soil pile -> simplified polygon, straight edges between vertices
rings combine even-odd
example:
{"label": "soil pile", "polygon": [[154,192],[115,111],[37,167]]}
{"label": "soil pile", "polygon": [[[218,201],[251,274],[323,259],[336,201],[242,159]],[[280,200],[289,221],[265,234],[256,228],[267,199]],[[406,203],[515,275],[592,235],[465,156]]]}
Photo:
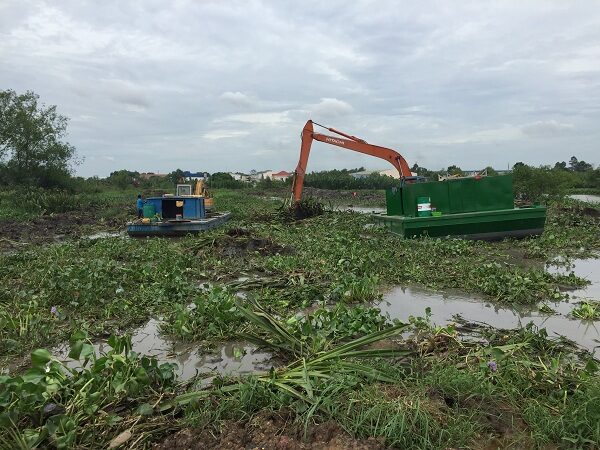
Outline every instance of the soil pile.
{"label": "soil pile", "polygon": [[214,449],[233,450],[258,449],[273,450],[382,450],[386,448],[382,440],[370,438],[366,439],[354,439],[334,422],[328,422],[315,426],[309,427],[305,436],[303,426],[293,423],[293,414],[283,411],[275,413],[269,412],[262,412],[249,421],[245,422],[226,421],[219,432],[213,433],[205,428],[199,429],[185,429],[168,437],[161,443],[154,446],[154,450],[210,450]]}
{"label": "soil pile", "polygon": [[212,241],[212,247],[224,257],[242,257],[249,254],[257,253],[262,256],[266,256],[278,254],[287,254],[291,253],[291,249],[281,244],[277,243],[270,238],[266,237],[259,237],[253,236],[249,230],[241,228],[230,229],[225,235]]}
{"label": "soil pile", "polygon": [[82,227],[88,225],[97,225],[103,229],[115,229],[123,226],[124,222],[123,217],[115,218],[100,218],[92,212],[84,211],[73,211],[69,212],[44,215],[28,221],[18,220],[5,220],[1,222],[2,232],[2,236],[5,240],[12,241],[16,243],[46,243],[56,241],[68,237],[80,237],[82,234]]}

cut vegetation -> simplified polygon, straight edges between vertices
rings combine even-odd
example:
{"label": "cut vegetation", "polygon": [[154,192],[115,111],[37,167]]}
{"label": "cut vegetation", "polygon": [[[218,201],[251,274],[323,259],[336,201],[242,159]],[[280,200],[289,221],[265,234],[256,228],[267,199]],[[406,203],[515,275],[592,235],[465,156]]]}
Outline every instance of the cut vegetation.
{"label": "cut vegetation", "polygon": [[[160,448],[392,448],[595,448],[600,440],[600,381],[597,362],[590,353],[533,325],[508,331],[481,324],[434,326],[426,312],[403,323],[382,316],[374,305],[389,286],[416,284],[441,291],[450,289],[475,294],[497,305],[535,305],[547,301],[566,301],[570,290],[585,287],[589,282],[572,274],[550,274],[543,267],[557,257],[594,257],[600,248],[598,215],[574,200],[549,204],[547,228],[540,238],[492,243],[449,239],[404,240],[383,230],[368,226],[369,217],[357,213],[319,211],[296,218],[284,215],[278,202],[232,190],[216,190],[216,205],[236,213],[228,225],[201,235],[177,239],[79,238],[80,232],[51,245],[16,235],[10,253],[0,256],[0,359],[5,371],[0,380],[0,447],[5,448],[150,448],[154,443]],[[159,321],[161,332],[176,342],[189,342],[208,350],[225,341],[243,340],[269,350],[274,357],[272,370],[244,377],[202,376],[181,384],[172,365],[149,355],[136,354],[127,332],[153,318]],[[71,358],[81,361],[77,370],[60,362],[50,349],[69,341]],[[574,307],[572,316],[596,321],[597,304],[593,300]],[[108,345],[98,354],[92,343],[106,338]]]}

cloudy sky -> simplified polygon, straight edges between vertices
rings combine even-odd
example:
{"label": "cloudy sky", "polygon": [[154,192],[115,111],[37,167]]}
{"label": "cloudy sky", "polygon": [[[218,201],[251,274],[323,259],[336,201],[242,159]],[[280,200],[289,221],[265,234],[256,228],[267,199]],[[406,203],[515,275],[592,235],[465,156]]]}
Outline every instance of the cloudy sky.
{"label": "cloudy sky", "polygon": [[[71,118],[68,138],[85,160],[76,170],[81,176],[104,175],[118,169],[167,172],[177,168],[208,171],[293,170],[298,160],[300,131],[308,118],[361,137],[369,142],[395,148],[410,162],[436,170],[454,163],[473,170],[490,164],[501,169],[520,161],[537,164],[566,160],[572,155],[596,164],[600,163],[600,3],[596,1],[503,1],[499,2],[297,1],[50,1],[0,0],[0,89],[34,90],[46,104],[57,104],[61,113]],[[309,163],[309,170],[349,167],[386,168],[386,162],[316,142]]]}

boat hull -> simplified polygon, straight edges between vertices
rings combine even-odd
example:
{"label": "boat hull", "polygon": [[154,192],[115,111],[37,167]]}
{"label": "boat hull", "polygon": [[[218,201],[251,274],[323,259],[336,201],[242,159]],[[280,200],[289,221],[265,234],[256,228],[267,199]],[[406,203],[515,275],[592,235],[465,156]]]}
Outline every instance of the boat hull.
{"label": "boat hull", "polygon": [[438,216],[418,217],[396,216],[384,214],[375,214],[371,216],[376,224],[383,226],[389,230],[405,238],[413,238],[422,236],[439,237],[453,237],[471,239],[498,240],[509,237],[516,238],[539,235],[543,232],[546,215],[546,208],[541,205],[529,208],[520,208],[452,214]]}
{"label": "boat hull", "polygon": [[134,237],[163,236],[183,236],[189,234],[197,234],[214,228],[222,225],[229,220],[231,213],[225,212],[223,213],[217,213],[209,217],[203,219],[162,221],[148,224],[132,222],[127,224],[127,232],[129,236]]}

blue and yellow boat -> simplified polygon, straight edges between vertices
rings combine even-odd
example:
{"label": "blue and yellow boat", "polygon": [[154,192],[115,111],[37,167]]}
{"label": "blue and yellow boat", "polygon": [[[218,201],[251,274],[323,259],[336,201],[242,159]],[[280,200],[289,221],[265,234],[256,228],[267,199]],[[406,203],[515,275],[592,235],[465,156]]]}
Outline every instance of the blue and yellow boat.
{"label": "blue and yellow boat", "polygon": [[146,199],[143,211],[143,218],[127,223],[127,235],[134,237],[159,236],[182,236],[188,234],[196,234],[220,226],[229,220],[231,212],[213,212],[213,199],[207,196],[191,194],[191,187],[187,190],[188,185],[178,185],[178,195],[165,194],[161,197],[151,197]]}

